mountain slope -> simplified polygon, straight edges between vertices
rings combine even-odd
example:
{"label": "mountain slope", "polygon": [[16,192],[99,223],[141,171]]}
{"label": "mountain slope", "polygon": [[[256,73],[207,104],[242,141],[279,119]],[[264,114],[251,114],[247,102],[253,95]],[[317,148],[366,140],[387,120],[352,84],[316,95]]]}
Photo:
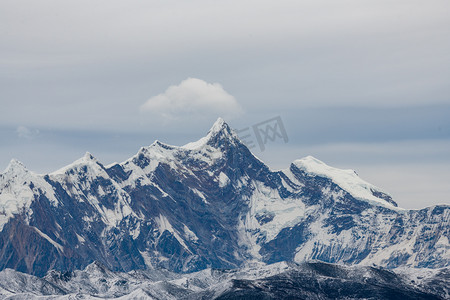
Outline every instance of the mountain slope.
{"label": "mountain slope", "polygon": [[128,273],[112,272],[97,262],[88,266],[85,270],[63,273],[56,271],[49,272],[43,279],[8,269],[0,271],[0,297],[4,299],[69,299],[193,299],[444,299],[449,297],[449,269],[416,269],[414,273],[403,270],[392,271],[380,268],[355,266],[349,267],[319,262],[312,262],[299,264],[282,262],[270,265],[262,265],[230,270],[209,269],[189,274],[177,274],[162,270],[134,271]]}
{"label": "mountain slope", "polygon": [[237,268],[252,262],[306,261],[313,259],[334,263],[378,265],[390,268],[401,266],[437,268],[448,266],[450,261],[450,207],[445,205],[435,206],[419,210],[400,209],[387,193],[359,178],[353,171],[335,169],[311,157],[294,161],[287,170],[273,171],[253,155],[224,121],[219,119],[204,138],[181,147],[167,145],[158,141],[147,147],[141,148],[136,155],[122,163],[105,166],[89,153],[65,168],[46,175],[34,174],[17,161],[13,161],[4,173],[0,175],[0,206],[2,230],[0,234],[0,269],[9,268],[43,277],[51,269],[62,271],[82,269],[94,261],[98,261],[114,271],[125,271],[161,267],[177,272],[192,272],[209,268]]}

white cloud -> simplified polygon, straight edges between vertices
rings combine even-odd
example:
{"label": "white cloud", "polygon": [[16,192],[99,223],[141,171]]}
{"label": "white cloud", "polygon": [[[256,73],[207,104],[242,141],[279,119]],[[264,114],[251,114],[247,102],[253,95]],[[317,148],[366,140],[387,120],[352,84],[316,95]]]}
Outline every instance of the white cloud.
{"label": "white cloud", "polygon": [[16,132],[19,138],[30,139],[31,139],[35,137],[39,134],[39,130],[37,129],[30,129],[24,126],[20,126],[16,128]]}
{"label": "white cloud", "polygon": [[184,80],[178,85],[171,85],[165,92],[150,98],[141,107],[141,111],[160,116],[166,119],[183,119],[195,117],[201,117],[214,115],[230,119],[239,115],[244,111],[233,96],[227,93],[219,83],[208,83],[200,79],[194,78],[189,78]]}

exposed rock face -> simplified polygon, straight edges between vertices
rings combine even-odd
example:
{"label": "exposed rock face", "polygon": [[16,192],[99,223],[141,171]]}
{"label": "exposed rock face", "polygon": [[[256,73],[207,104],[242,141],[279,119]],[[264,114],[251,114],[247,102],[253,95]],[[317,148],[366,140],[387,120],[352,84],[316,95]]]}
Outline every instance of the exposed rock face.
{"label": "exposed rock face", "polygon": [[253,155],[223,120],[219,119],[206,136],[197,142],[178,147],[167,145],[158,141],[147,147],[141,148],[137,154],[123,163],[105,166],[89,153],[69,166],[47,175],[38,175],[29,171],[19,162],[13,161],[0,178],[0,269],[10,268],[27,273],[42,276],[52,269],[63,271],[82,269],[94,261],[98,261],[114,271],[127,271],[152,267],[163,267],[176,272],[191,272],[209,268],[236,268],[256,261],[272,263],[286,260],[300,262],[314,259],[334,263],[378,265],[390,268],[401,266],[436,268],[448,266],[450,261],[450,206],[442,205],[416,210],[399,209],[389,195],[358,177],[354,171],[334,169],[311,157],[295,161],[287,170],[273,171]]}

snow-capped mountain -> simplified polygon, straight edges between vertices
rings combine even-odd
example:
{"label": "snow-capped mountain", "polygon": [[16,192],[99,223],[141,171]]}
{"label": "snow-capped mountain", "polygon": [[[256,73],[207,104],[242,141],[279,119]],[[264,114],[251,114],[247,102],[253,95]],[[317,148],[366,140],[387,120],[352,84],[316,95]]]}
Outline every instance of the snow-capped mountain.
{"label": "snow-capped mountain", "polygon": [[68,166],[49,174],[40,175],[27,170],[20,162],[13,160],[0,178],[0,270],[8,268],[43,277],[49,270],[68,271],[82,269],[97,260],[113,271],[128,271],[142,269],[165,268],[174,272],[193,272],[211,268],[236,268],[259,262],[270,263],[285,261],[304,262],[312,259],[333,263],[375,265],[391,268],[403,266],[414,267],[438,268],[450,266],[450,205],[440,205],[417,210],[400,209],[388,194],[359,178],[354,171],[333,168],[312,157],[296,160],[285,170],[274,171],[253,155],[224,121],[220,118],[203,139],[180,147],[167,145],[158,141],[139,150],[137,154],[124,162],[105,166],[89,153]]}
{"label": "snow-capped mountain", "polygon": [[0,272],[0,299],[51,299],[55,300],[70,299],[159,299],[163,300],[174,299],[333,299],[446,299],[450,296],[449,281],[450,272],[448,268],[436,269],[415,269],[412,273],[408,269],[388,270],[374,267],[352,266],[342,266],[320,262],[301,263],[281,262],[269,265],[259,265],[232,270],[208,269],[193,273],[186,274],[172,273],[166,270],[138,270],[125,273],[111,271],[96,261],[82,270],[70,272],[51,271],[42,278],[7,269]]}

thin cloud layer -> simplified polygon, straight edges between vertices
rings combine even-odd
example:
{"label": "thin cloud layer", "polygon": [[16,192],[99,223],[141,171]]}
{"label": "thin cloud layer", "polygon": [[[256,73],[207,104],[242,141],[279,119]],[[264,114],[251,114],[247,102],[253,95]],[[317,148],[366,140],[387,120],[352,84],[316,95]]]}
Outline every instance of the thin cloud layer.
{"label": "thin cloud layer", "polygon": [[17,135],[19,138],[30,139],[31,139],[39,135],[39,130],[35,129],[30,129],[24,126],[18,126],[16,130]]}
{"label": "thin cloud layer", "polygon": [[229,119],[237,116],[241,114],[243,110],[234,97],[225,91],[219,83],[208,83],[200,79],[194,78],[189,78],[184,80],[178,85],[171,85],[165,92],[150,98],[141,107],[141,111],[162,117],[166,119],[182,119],[191,118],[192,116],[219,115]]}

